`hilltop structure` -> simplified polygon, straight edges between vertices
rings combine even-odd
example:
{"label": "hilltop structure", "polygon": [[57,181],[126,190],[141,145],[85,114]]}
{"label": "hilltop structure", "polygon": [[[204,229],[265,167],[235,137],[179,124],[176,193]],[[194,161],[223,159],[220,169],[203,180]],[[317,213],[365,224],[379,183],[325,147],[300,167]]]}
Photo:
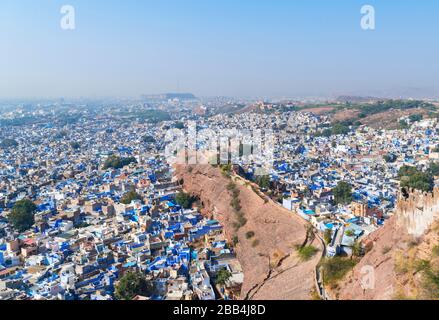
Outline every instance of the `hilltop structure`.
{"label": "hilltop structure", "polygon": [[397,221],[400,226],[407,228],[408,234],[418,237],[422,236],[428,229],[439,217],[439,189],[437,186],[432,193],[426,193],[416,190],[411,190],[406,198],[403,192],[400,194],[396,209],[397,217]]}

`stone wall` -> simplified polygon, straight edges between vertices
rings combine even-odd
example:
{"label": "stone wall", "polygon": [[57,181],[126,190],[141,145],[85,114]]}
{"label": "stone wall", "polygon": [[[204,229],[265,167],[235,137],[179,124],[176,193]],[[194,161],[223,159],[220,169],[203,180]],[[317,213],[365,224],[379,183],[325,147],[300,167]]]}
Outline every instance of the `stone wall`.
{"label": "stone wall", "polygon": [[428,230],[432,223],[439,219],[439,188],[435,188],[432,193],[426,193],[415,190],[411,190],[407,198],[401,194],[398,200],[396,210],[397,222],[399,226],[406,228],[409,234],[416,237],[420,237]]}

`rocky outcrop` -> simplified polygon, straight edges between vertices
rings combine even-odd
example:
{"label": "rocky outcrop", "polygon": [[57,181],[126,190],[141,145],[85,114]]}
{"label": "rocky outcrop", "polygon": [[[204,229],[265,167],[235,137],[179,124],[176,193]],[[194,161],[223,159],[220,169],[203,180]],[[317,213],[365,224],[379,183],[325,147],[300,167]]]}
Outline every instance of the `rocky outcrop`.
{"label": "rocky outcrop", "polygon": [[395,217],[392,217],[383,228],[380,229],[369,237],[366,242],[372,246],[372,250],[366,254],[347,277],[339,286],[340,290],[334,293],[337,299],[348,300],[381,300],[392,299],[394,295],[394,290],[396,283],[397,275],[394,269],[393,255],[397,250],[406,246],[403,239],[407,234],[397,226]]}
{"label": "rocky outcrop", "polygon": [[404,298],[417,298],[422,297],[421,280],[422,276],[415,264],[422,260],[432,260],[432,249],[439,244],[439,234],[436,229],[439,217],[439,193],[437,188],[433,193],[429,194],[413,191],[408,195],[399,198],[395,215],[387,221],[386,225],[368,237],[364,242],[372,248],[339,286],[339,290],[335,293],[338,299],[349,299],[386,300]]}
{"label": "rocky outcrop", "polygon": [[408,197],[400,196],[397,205],[397,221],[400,226],[407,229],[407,232],[411,235],[418,237],[422,236],[428,229],[434,221],[438,220],[439,216],[439,188],[435,188],[432,193],[428,193],[412,190]]}
{"label": "rocky outcrop", "polygon": [[[312,259],[306,262],[300,261],[296,253],[295,246],[303,243],[306,237],[306,223],[302,219],[254,191],[249,183],[238,178],[234,181],[240,192],[239,198],[247,223],[237,231],[234,225],[236,221],[236,215],[230,203],[233,197],[227,187],[232,180],[222,174],[219,169],[208,165],[204,166],[176,166],[176,177],[183,182],[184,190],[200,198],[203,205],[203,213],[219,221],[224,227],[226,236],[232,243],[234,238],[238,237],[239,241],[236,247],[237,256],[242,266],[244,273],[244,282],[241,294],[241,299],[280,299],[289,300],[310,299],[310,293],[314,286],[314,271],[320,257],[318,253]],[[313,245],[322,250],[318,240],[314,240]],[[254,237],[248,237],[247,232],[254,232]]]}

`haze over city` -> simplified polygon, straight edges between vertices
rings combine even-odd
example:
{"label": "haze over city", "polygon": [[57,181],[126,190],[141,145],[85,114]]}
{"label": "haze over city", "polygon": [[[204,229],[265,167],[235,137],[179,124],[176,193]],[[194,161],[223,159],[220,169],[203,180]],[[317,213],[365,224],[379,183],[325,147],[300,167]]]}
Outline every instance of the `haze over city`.
{"label": "haze over city", "polygon": [[137,97],[143,94],[171,92],[191,92],[198,96],[258,96],[262,97],[333,96],[346,94],[385,97],[427,98],[439,96],[437,77],[439,72],[437,35],[439,4],[433,1],[368,1],[376,9],[376,30],[363,30],[360,26],[362,1],[235,1],[166,0],[162,1],[96,1],[74,0],[67,2],[75,8],[76,29],[71,30],[60,29],[61,9],[65,1],[23,1],[3,0],[0,6],[0,36],[2,43],[0,54],[0,99],[55,97],[89,97],[116,96]]}

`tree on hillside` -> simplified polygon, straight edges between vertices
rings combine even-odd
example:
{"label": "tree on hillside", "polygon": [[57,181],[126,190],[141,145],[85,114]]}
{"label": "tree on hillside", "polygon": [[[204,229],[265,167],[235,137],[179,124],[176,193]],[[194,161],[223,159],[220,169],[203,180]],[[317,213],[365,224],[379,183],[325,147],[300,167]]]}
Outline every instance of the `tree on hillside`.
{"label": "tree on hillside", "polygon": [[255,181],[259,186],[260,188],[265,189],[269,189],[270,185],[270,177],[268,175],[264,175],[262,176],[258,176],[255,180]]}
{"label": "tree on hillside", "polygon": [[323,236],[325,243],[327,244],[331,243],[332,237],[332,231],[330,229],[326,229]]}
{"label": "tree on hillside", "polygon": [[348,126],[342,123],[336,123],[332,128],[332,134],[335,135],[339,135],[346,134],[350,132],[350,130]]}
{"label": "tree on hillside", "polygon": [[190,209],[195,199],[188,194],[183,192],[179,192],[176,196],[176,203],[185,209]]}
{"label": "tree on hillside", "polygon": [[9,221],[18,232],[23,232],[31,228],[34,223],[34,213],[36,209],[36,205],[31,201],[27,199],[25,199],[16,202],[11,211],[8,217]]}
{"label": "tree on hillside", "polygon": [[225,268],[223,268],[219,270],[216,276],[215,283],[222,286],[226,285],[227,281],[232,277],[232,274]]}
{"label": "tree on hillside", "polygon": [[399,129],[408,129],[409,127],[408,123],[406,123],[408,122],[404,120],[400,120],[399,123]]}
{"label": "tree on hillside", "polygon": [[[430,192],[433,190],[434,184],[433,172],[430,170],[426,172],[419,170],[415,167],[409,166],[404,166],[399,169],[398,175],[400,179],[400,188],[407,188],[414,189],[426,192]],[[432,170],[435,170],[434,166]]]}
{"label": "tree on hillside", "polygon": [[413,114],[409,116],[410,121],[413,122],[417,122],[422,120],[423,119],[423,115],[419,114]]}
{"label": "tree on hillside", "polygon": [[349,204],[352,200],[352,186],[348,183],[344,181],[340,181],[337,185],[333,190],[335,204]]}
{"label": "tree on hillside", "polygon": [[360,242],[358,241],[356,241],[351,248],[352,250],[352,257],[361,257],[362,253],[362,246]]}
{"label": "tree on hillside", "polygon": [[139,295],[144,296],[151,296],[153,293],[153,287],[152,283],[145,278],[144,275],[138,272],[129,272],[121,278],[116,286],[115,291],[115,295],[116,299],[121,300],[131,300]]}

